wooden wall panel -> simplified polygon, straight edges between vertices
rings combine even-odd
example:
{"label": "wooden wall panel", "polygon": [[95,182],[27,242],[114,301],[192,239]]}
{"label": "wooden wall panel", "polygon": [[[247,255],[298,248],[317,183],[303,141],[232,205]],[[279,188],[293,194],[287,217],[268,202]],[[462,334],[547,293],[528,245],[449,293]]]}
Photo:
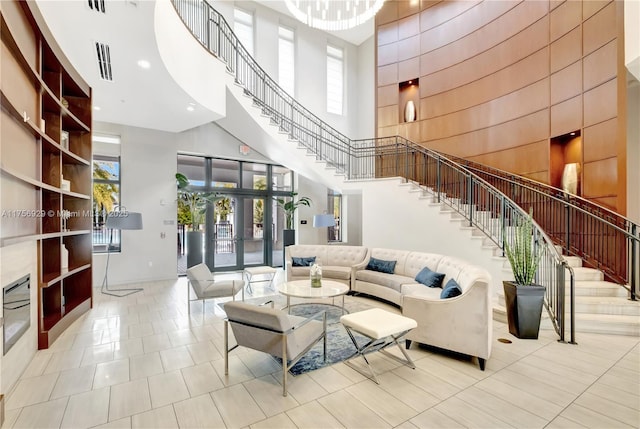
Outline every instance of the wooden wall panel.
{"label": "wooden wall panel", "polygon": [[[517,2],[503,2],[485,1],[480,3],[467,13],[461,14],[430,29],[422,32],[421,47],[423,53],[426,53],[464,38],[486,26],[496,21],[500,21],[500,17],[508,11],[518,6]],[[499,41],[505,40],[505,37],[500,37]]]}
{"label": "wooden wall panel", "polygon": [[549,112],[545,110],[495,126],[486,128],[458,135],[449,138],[423,142],[425,146],[448,153],[448,148],[456,148],[455,155],[464,157],[496,152],[518,146],[546,139],[549,134]]}
{"label": "wooden wall panel", "polygon": [[416,14],[400,20],[398,23],[398,37],[400,40],[409,38],[420,34],[420,27],[419,14]]}
{"label": "wooden wall panel", "polygon": [[[457,111],[490,101],[496,97],[501,97],[525,87],[531,83],[545,78],[548,74],[548,60],[548,49],[543,49],[524,59],[495,73],[448,91],[443,91],[431,97],[422,97],[421,104],[424,114],[421,118],[428,118],[442,115],[448,112]],[[425,84],[429,85],[431,78],[425,78]],[[421,80],[421,92],[424,85]]]}
{"label": "wooden wall panel", "polygon": [[602,122],[584,129],[583,133],[584,163],[616,157],[617,153],[616,140],[617,142],[617,119],[614,118],[607,121]]}
{"label": "wooden wall panel", "polygon": [[617,71],[617,41],[613,40],[601,48],[586,56],[583,61],[584,65],[584,73],[583,90],[587,91],[611,79],[616,77]]}
{"label": "wooden wall panel", "polygon": [[551,75],[551,103],[556,104],[574,97],[582,93],[582,61],[576,61],[576,62],[557,72]]}
{"label": "wooden wall panel", "polygon": [[377,94],[377,99],[378,107],[382,107],[392,105],[398,105],[399,93],[397,84],[393,84],[385,86],[378,87]]}
{"label": "wooden wall panel", "polygon": [[[379,75],[378,104],[384,120],[378,129],[379,135],[397,134],[417,139],[424,146],[458,156],[467,157],[547,182],[550,178],[550,138],[574,131],[581,131],[582,143],[571,150],[571,159],[582,161],[585,195],[614,205],[624,203],[622,183],[626,181],[626,172],[619,167],[625,160],[624,112],[623,49],[622,4],[613,1],[563,0],[508,2],[497,1],[423,0],[420,13],[406,15],[411,6],[405,1],[390,7],[384,18],[377,20],[379,47],[419,37],[419,67],[420,89],[417,121],[411,124],[390,122],[394,83],[415,78],[415,47],[404,46],[394,69],[389,68],[394,48],[380,49]],[[419,20],[419,32],[416,36],[416,16]]]}
{"label": "wooden wall panel", "polygon": [[420,72],[420,65],[419,58],[417,57],[399,63],[398,74],[398,82],[404,82],[413,79],[419,78]]}
{"label": "wooden wall panel", "polygon": [[559,39],[551,43],[550,48],[550,71],[553,73],[581,59],[582,55],[582,33],[581,28],[576,28]]}
{"label": "wooden wall panel", "polygon": [[420,27],[423,32],[428,30],[452,19],[476,7],[482,1],[478,0],[471,1],[461,1],[445,3],[446,2],[439,2],[420,13]]}
{"label": "wooden wall panel", "polygon": [[395,22],[389,24],[378,26],[376,30],[377,34],[378,46],[380,46],[395,42],[398,40],[398,24]]}
{"label": "wooden wall panel", "polygon": [[582,2],[578,1],[570,0],[561,4],[550,13],[550,39],[553,41],[579,26],[582,22]]}
{"label": "wooden wall panel", "polygon": [[378,67],[377,77],[378,86],[383,86],[393,84],[399,84],[398,77],[398,68],[397,64],[390,64],[390,65]]}
{"label": "wooden wall panel", "polygon": [[430,140],[447,137],[457,134],[495,125],[515,119],[546,108],[549,104],[549,82],[547,78],[527,87],[491,101],[471,108],[441,116],[428,121],[422,132],[423,139]]}
{"label": "wooden wall panel", "polygon": [[611,24],[616,22],[616,8],[615,2],[611,2],[588,19],[583,23],[584,41],[584,54],[586,55],[592,52],[608,43],[612,40],[616,38],[617,32],[617,26]]}
{"label": "wooden wall panel", "polygon": [[407,39],[402,39],[398,41],[398,60],[401,61],[412,58],[420,56],[420,36],[416,35]]}
{"label": "wooden wall panel", "polygon": [[613,118],[617,116],[617,79],[615,79],[584,93],[584,125],[585,127]]}
{"label": "wooden wall panel", "polygon": [[496,168],[521,174],[526,174],[544,172],[548,171],[549,157],[549,148],[548,141],[546,140],[512,148],[497,152],[488,153],[468,158],[473,161],[485,164],[490,164]]}
{"label": "wooden wall panel", "polygon": [[383,66],[391,64],[398,62],[398,43],[392,43],[384,45],[378,47],[378,66]]}
{"label": "wooden wall panel", "polygon": [[[428,74],[428,78],[421,82],[421,92],[423,97],[446,91],[500,71],[510,65],[521,61],[543,49],[548,56],[548,40],[545,30],[548,24],[547,20],[543,19],[535,23],[513,37],[482,53],[450,67],[433,73],[427,73],[432,65],[425,63],[429,57],[421,56],[421,77]],[[548,57],[539,59],[545,67],[548,63]]]}
{"label": "wooden wall panel", "polygon": [[403,18],[412,15],[419,17],[419,13],[421,9],[420,1],[412,0],[407,0],[398,2],[398,18]]}
{"label": "wooden wall panel", "polygon": [[551,106],[551,137],[554,137],[566,134],[581,129],[582,125],[582,101],[582,95],[581,95],[555,105]]}
{"label": "wooden wall panel", "polygon": [[589,0],[587,1],[583,1],[583,20],[586,20],[601,10],[612,2],[612,0]]}
{"label": "wooden wall panel", "polygon": [[[519,33],[540,19],[546,21],[542,27],[546,29],[540,35],[548,41],[548,18],[546,14],[547,2],[532,1],[519,4],[508,13],[495,20],[468,36],[429,52],[422,48],[423,55],[421,59],[421,70],[424,75],[456,64],[481,53],[505,41]],[[421,41],[424,41],[424,32]],[[427,68],[422,68],[423,64]]]}
{"label": "wooden wall panel", "polygon": [[394,125],[398,124],[398,105],[390,105],[392,106],[379,107],[377,112],[378,118],[378,126],[383,127]]}
{"label": "wooden wall panel", "polygon": [[583,196],[587,198],[599,198],[616,196],[617,182],[617,158],[609,158],[609,159],[586,163],[584,164],[583,177],[584,181],[583,186]]}

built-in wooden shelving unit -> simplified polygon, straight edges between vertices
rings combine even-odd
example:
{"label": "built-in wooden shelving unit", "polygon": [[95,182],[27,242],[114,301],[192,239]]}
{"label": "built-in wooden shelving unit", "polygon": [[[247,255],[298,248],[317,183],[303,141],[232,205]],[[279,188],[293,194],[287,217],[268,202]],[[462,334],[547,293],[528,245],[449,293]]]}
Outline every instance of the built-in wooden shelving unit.
{"label": "built-in wooden shelving unit", "polygon": [[[2,157],[0,172],[4,196],[2,203],[3,217],[0,232],[0,245],[4,248],[25,241],[36,240],[38,251],[38,348],[47,348],[75,320],[92,306],[92,234],[91,197],[92,193],[91,146],[91,88],[81,80],[66,59],[39,28],[26,1],[6,1],[0,10],[3,66],[0,91],[2,130]],[[70,181],[70,189],[63,186],[63,179]],[[68,253],[68,262],[64,256],[64,247]],[[71,215],[66,221],[62,218],[67,213]]]}

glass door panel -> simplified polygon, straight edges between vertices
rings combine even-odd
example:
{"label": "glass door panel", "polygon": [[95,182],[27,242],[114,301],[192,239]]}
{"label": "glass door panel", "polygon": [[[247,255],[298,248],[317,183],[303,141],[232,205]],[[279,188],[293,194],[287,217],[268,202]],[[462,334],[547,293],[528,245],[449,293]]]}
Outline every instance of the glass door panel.
{"label": "glass door panel", "polygon": [[265,231],[265,198],[253,197],[255,198],[243,198],[244,219],[243,236],[243,246],[244,266],[265,265],[265,240],[270,233],[269,231]]}
{"label": "glass door panel", "polygon": [[238,206],[237,197],[225,196],[213,204],[212,228],[212,234],[210,234],[210,241],[212,245],[208,247],[206,259],[211,270],[233,269],[239,267],[238,255],[239,231],[238,212],[237,208]]}

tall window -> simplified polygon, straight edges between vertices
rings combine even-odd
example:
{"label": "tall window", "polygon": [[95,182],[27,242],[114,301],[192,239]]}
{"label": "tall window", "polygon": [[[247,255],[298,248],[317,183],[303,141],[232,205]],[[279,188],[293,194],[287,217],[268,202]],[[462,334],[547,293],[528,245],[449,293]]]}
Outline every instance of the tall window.
{"label": "tall window", "polygon": [[234,31],[242,45],[246,48],[247,52],[252,56],[254,55],[254,39],[253,16],[252,14],[241,9],[235,8],[234,11]]}
{"label": "tall window", "polygon": [[118,230],[112,231],[107,229],[105,225],[107,214],[112,211],[120,208],[120,157],[94,155],[93,160],[93,217],[92,221],[93,229],[93,252],[106,252],[110,241],[112,245],[111,251],[119,252],[121,250],[120,243],[120,235]]}
{"label": "tall window", "polygon": [[342,115],[343,113],[343,84],[344,80],[343,49],[328,45],[327,46],[327,112]]}
{"label": "tall window", "polygon": [[279,61],[278,70],[279,84],[287,93],[293,97],[295,97],[295,64],[294,41],[294,30],[281,26],[279,28]]}

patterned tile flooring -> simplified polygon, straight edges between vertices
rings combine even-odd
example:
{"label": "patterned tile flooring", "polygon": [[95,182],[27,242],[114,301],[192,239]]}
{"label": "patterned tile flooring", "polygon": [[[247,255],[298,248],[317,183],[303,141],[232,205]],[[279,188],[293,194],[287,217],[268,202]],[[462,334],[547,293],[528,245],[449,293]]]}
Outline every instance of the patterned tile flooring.
{"label": "patterned tile flooring", "polygon": [[[509,335],[505,324],[494,322],[493,352],[483,373],[475,361],[413,346],[410,352],[417,366],[414,371],[376,352],[370,359],[379,374],[380,386],[341,363],[290,379],[289,397],[281,396],[279,369],[274,360],[265,354],[244,349],[232,351],[229,376],[224,376],[223,345],[223,312],[210,300],[203,315],[201,303],[193,302],[191,318],[187,314],[186,279],[177,280],[130,285],[144,287],[144,291],[125,298],[107,297],[96,290],[94,308],[74,324],[47,350],[39,351],[13,390],[7,396],[4,428],[142,428],[232,428],[344,428],[460,428],[582,428],[640,427],[640,338],[579,333],[578,345],[560,344],[552,331],[542,331],[539,340],[519,340]],[[399,311],[375,300],[369,304]],[[496,341],[500,337],[512,339],[511,345]],[[217,276],[240,278],[240,273]],[[346,300],[367,300],[358,296]],[[258,286],[255,295],[263,292]]]}

